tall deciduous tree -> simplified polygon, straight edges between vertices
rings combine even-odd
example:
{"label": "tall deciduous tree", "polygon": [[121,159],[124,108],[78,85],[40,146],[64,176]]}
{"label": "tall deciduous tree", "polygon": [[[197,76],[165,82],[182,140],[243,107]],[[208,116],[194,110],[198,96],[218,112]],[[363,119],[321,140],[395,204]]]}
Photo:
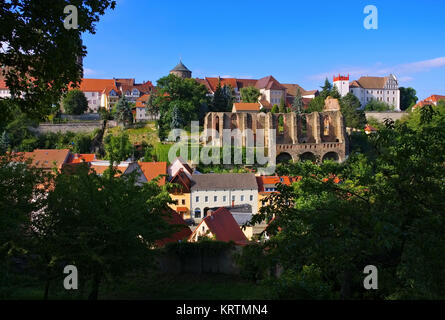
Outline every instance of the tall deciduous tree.
{"label": "tall deciduous tree", "polygon": [[52,261],[75,265],[81,273],[84,280],[91,279],[91,291],[88,299],[98,299],[100,286],[109,277],[116,279],[132,271],[144,269],[154,263],[152,248],[157,240],[163,239],[171,234],[171,230],[163,216],[166,212],[169,196],[168,192],[160,187],[154,182],[139,185],[134,174],[119,178],[115,178],[115,172],[111,169],[102,176],[97,175],[86,166],[81,165],[73,173],[57,175],[54,186],[48,196],[48,205],[44,214],[40,215],[33,224],[43,233],[42,243],[54,243],[51,249]]}
{"label": "tall deciduous tree", "polygon": [[361,129],[363,129],[366,124],[366,118],[365,114],[363,110],[361,110],[361,105],[359,100],[356,96],[349,92],[347,95],[340,99],[340,109],[343,116],[346,127]]}
{"label": "tall deciduous tree", "polygon": [[[445,277],[442,271],[445,267],[445,203],[443,197],[445,190],[445,112],[427,107],[420,111],[420,124],[414,129],[403,123],[387,122],[385,127],[369,138],[379,157],[369,158],[362,154],[352,154],[345,164],[329,162],[318,165],[307,162],[290,164],[277,170],[280,175],[300,176],[299,181],[290,186],[280,185],[277,193],[270,196],[271,203],[253,218],[252,223],[274,218],[267,229],[270,240],[264,243],[268,250],[286,271],[293,271],[298,275],[304,272],[305,266],[311,266],[320,270],[323,276],[320,280],[330,288],[334,296],[357,299],[369,298],[386,299],[441,299],[445,297]],[[377,266],[379,279],[378,290],[363,290],[364,268],[367,264]],[[292,292],[291,288],[285,286],[281,291]]]}
{"label": "tall deciduous tree", "polygon": [[78,115],[82,114],[86,111],[88,110],[88,101],[85,95],[82,91],[78,90],[72,90],[68,92],[64,98],[62,103],[65,113],[73,115]]}
{"label": "tall deciduous tree", "polygon": [[[114,9],[116,1],[108,0],[81,0],[69,2],[62,0],[55,0],[50,3],[39,1],[17,0],[17,1],[0,1],[0,44],[3,48],[0,57],[0,66],[3,66],[2,72],[14,101],[18,104],[21,110],[29,116],[44,119],[46,115],[50,114],[54,104],[58,104],[62,95],[66,92],[70,83],[74,85],[80,81],[82,72],[82,66],[78,61],[86,55],[86,48],[82,45],[81,34],[85,32],[95,33],[95,25],[108,8]],[[65,6],[72,4],[77,8],[77,29],[67,29],[64,25],[64,19],[69,15],[64,13]],[[2,111],[6,117],[11,114],[4,101],[0,100]]]}
{"label": "tall deciduous tree", "polygon": [[254,103],[258,102],[258,100],[261,94],[259,90],[259,89],[253,86],[247,86],[249,87],[245,87],[241,88],[240,95],[241,93],[241,101],[247,103]]}
{"label": "tall deciduous tree", "polygon": [[413,106],[417,103],[418,99],[416,95],[417,93],[415,89],[411,87],[405,88],[406,87],[401,87],[399,88],[400,92],[400,108],[402,111],[407,109]]}
{"label": "tall deciduous tree", "polygon": [[134,151],[134,147],[130,141],[128,135],[124,131],[115,136],[111,135],[106,136],[104,140],[104,144],[106,155],[106,159],[107,159],[114,163],[126,160],[132,156]]}

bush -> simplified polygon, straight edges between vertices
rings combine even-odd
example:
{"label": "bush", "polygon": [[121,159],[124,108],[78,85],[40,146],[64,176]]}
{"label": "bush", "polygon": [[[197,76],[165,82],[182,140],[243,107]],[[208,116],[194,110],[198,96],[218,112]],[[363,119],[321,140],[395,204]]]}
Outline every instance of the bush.
{"label": "bush", "polygon": [[236,261],[240,269],[240,276],[245,279],[255,281],[266,278],[268,270],[269,270],[270,264],[264,252],[264,248],[259,244],[250,244],[242,248],[242,253],[236,256]]}
{"label": "bush", "polygon": [[308,266],[303,266],[302,270],[298,272],[294,270],[287,270],[277,279],[269,279],[263,282],[271,289],[270,293],[272,299],[299,300],[315,300],[337,299],[331,288],[331,286],[322,279],[322,273],[320,269],[313,265]]}

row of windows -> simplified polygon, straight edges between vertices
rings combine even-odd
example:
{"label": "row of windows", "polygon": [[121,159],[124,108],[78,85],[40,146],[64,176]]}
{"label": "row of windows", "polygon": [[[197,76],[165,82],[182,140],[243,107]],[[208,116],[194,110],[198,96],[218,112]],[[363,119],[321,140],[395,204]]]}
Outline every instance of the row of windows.
{"label": "row of windows", "polygon": [[[245,200],[245,196],[244,195],[240,195],[240,201],[244,201]],[[217,202],[218,200],[218,196],[213,196],[213,202]],[[196,196],[195,199],[196,201],[194,202],[198,203],[200,201],[200,197],[198,196]],[[208,202],[209,201],[209,197],[207,196],[204,197],[204,202]],[[225,202],[227,201],[227,197],[226,196],[222,196],[222,201]],[[232,201],[236,201],[236,196],[234,195],[232,195]],[[249,198],[250,201],[253,201],[253,195],[250,195]]]}

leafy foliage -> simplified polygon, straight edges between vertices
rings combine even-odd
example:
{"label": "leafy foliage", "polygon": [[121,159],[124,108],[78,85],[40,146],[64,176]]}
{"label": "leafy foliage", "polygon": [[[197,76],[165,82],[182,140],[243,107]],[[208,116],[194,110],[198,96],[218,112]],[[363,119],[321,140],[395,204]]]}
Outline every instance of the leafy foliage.
{"label": "leafy foliage", "polygon": [[417,93],[415,89],[411,87],[405,88],[406,87],[401,87],[399,88],[400,94],[400,108],[402,111],[406,110],[410,108],[416,104],[418,100],[418,98],[416,95]]}
{"label": "leafy foliage", "polygon": [[[86,48],[82,45],[81,34],[85,32],[95,33],[95,25],[108,8],[114,9],[115,1],[107,0],[79,0],[73,1],[57,0],[51,1],[51,5],[45,2],[39,1],[16,0],[18,1],[0,1],[0,26],[0,42],[8,44],[0,56],[0,65],[5,67],[3,72],[14,102],[19,106],[20,110],[33,118],[42,119],[51,112],[52,104],[58,104],[63,93],[66,92],[70,83],[75,84],[81,80],[82,66],[78,63],[78,59],[86,55]],[[75,5],[78,11],[78,29],[66,29],[63,22],[67,15],[63,12],[67,4]],[[3,109],[4,114],[10,114],[12,109]]]}
{"label": "leafy foliage", "polygon": [[131,106],[129,102],[125,97],[126,96],[122,96],[119,100],[115,107],[115,116],[116,120],[127,125],[127,124],[131,124],[133,121],[133,115],[131,110]]}
{"label": "leafy foliage", "polygon": [[366,117],[364,111],[360,109],[361,105],[359,100],[356,96],[351,93],[349,93],[340,99],[340,106],[342,115],[343,115],[346,127],[362,129],[366,123]]}
{"label": "leafy foliage", "polygon": [[[445,112],[431,108],[422,108],[419,127],[413,128],[406,123],[387,122],[386,127],[368,138],[377,157],[368,157],[363,154],[352,154],[345,164],[328,162],[318,165],[308,162],[291,164],[279,167],[278,175],[302,176],[300,180],[291,186],[279,185],[278,192],[270,196],[271,204],[261,210],[259,215],[254,216],[252,223],[264,220],[271,221],[267,231],[271,238],[265,245],[286,270],[293,270],[294,274],[299,274],[305,266],[311,266],[321,271],[323,283],[330,287],[333,295],[345,298],[445,298],[445,279],[441,271],[445,266],[444,246],[445,238],[442,230],[445,226],[445,203],[442,198],[445,191]],[[376,265],[379,271],[379,291],[368,291],[363,289],[363,268],[367,265]]]}
{"label": "leafy foliage", "polygon": [[88,110],[88,101],[83,92],[79,90],[70,90],[66,95],[63,100],[63,106],[65,113],[69,114],[78,115],[79,115],[83,113]]}
{"label": "leafy foliage", "polygon": [[366,111],[387,111],[394,110],[394,107],[382,101],[378,101],[373,99],[371,101],[367,103],[364,109]]}
{"label": "leafy foliage", "polygon": [[258,102],[258,100],[261,94],[259,90],[256,87],[252,86],[247,86],[249,87],[245,87],[241,88],[240,93],[241,97],[241,101],[245,103],[254,103]]}
{"label": "leafy foliage", "polygon": [[107,135],[104,140],[104,145],[106,154],[106,158],[112,162],[118,162],[125,161],[133,155],[134,151],[134,146],[130,142],[128,134],[124,132],[120,132],[117,136],[111,135]]}

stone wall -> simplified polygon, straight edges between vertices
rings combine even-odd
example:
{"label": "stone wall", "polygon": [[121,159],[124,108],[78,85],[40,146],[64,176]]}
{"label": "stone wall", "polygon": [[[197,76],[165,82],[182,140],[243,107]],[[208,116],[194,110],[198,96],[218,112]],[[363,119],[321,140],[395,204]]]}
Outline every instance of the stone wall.
{"label": "stone wall", "polygon": [[[54,124],[42,123],[36,128],[31,128],[29,129],[37,134],[42,134],[50,132],[56,133],[59,132],[64,133],[68,132],[79,133],[90,133],[97,129],[102,129],[102,121],[89,121],[87,122],[70,122],[59,124]],[[116,123],[112,121],[108,121],[107,126],[108,128],[116,126]]]}
{"label": "stone wall", "polygon": [[403,116],[408,114],[408,112],[382,112],[370,111],[366,111],[365,114],[367,119],[373,118],[380,122],[384,122],[385,119],[391,119],[395,121],[398,120],[400,120]]}

